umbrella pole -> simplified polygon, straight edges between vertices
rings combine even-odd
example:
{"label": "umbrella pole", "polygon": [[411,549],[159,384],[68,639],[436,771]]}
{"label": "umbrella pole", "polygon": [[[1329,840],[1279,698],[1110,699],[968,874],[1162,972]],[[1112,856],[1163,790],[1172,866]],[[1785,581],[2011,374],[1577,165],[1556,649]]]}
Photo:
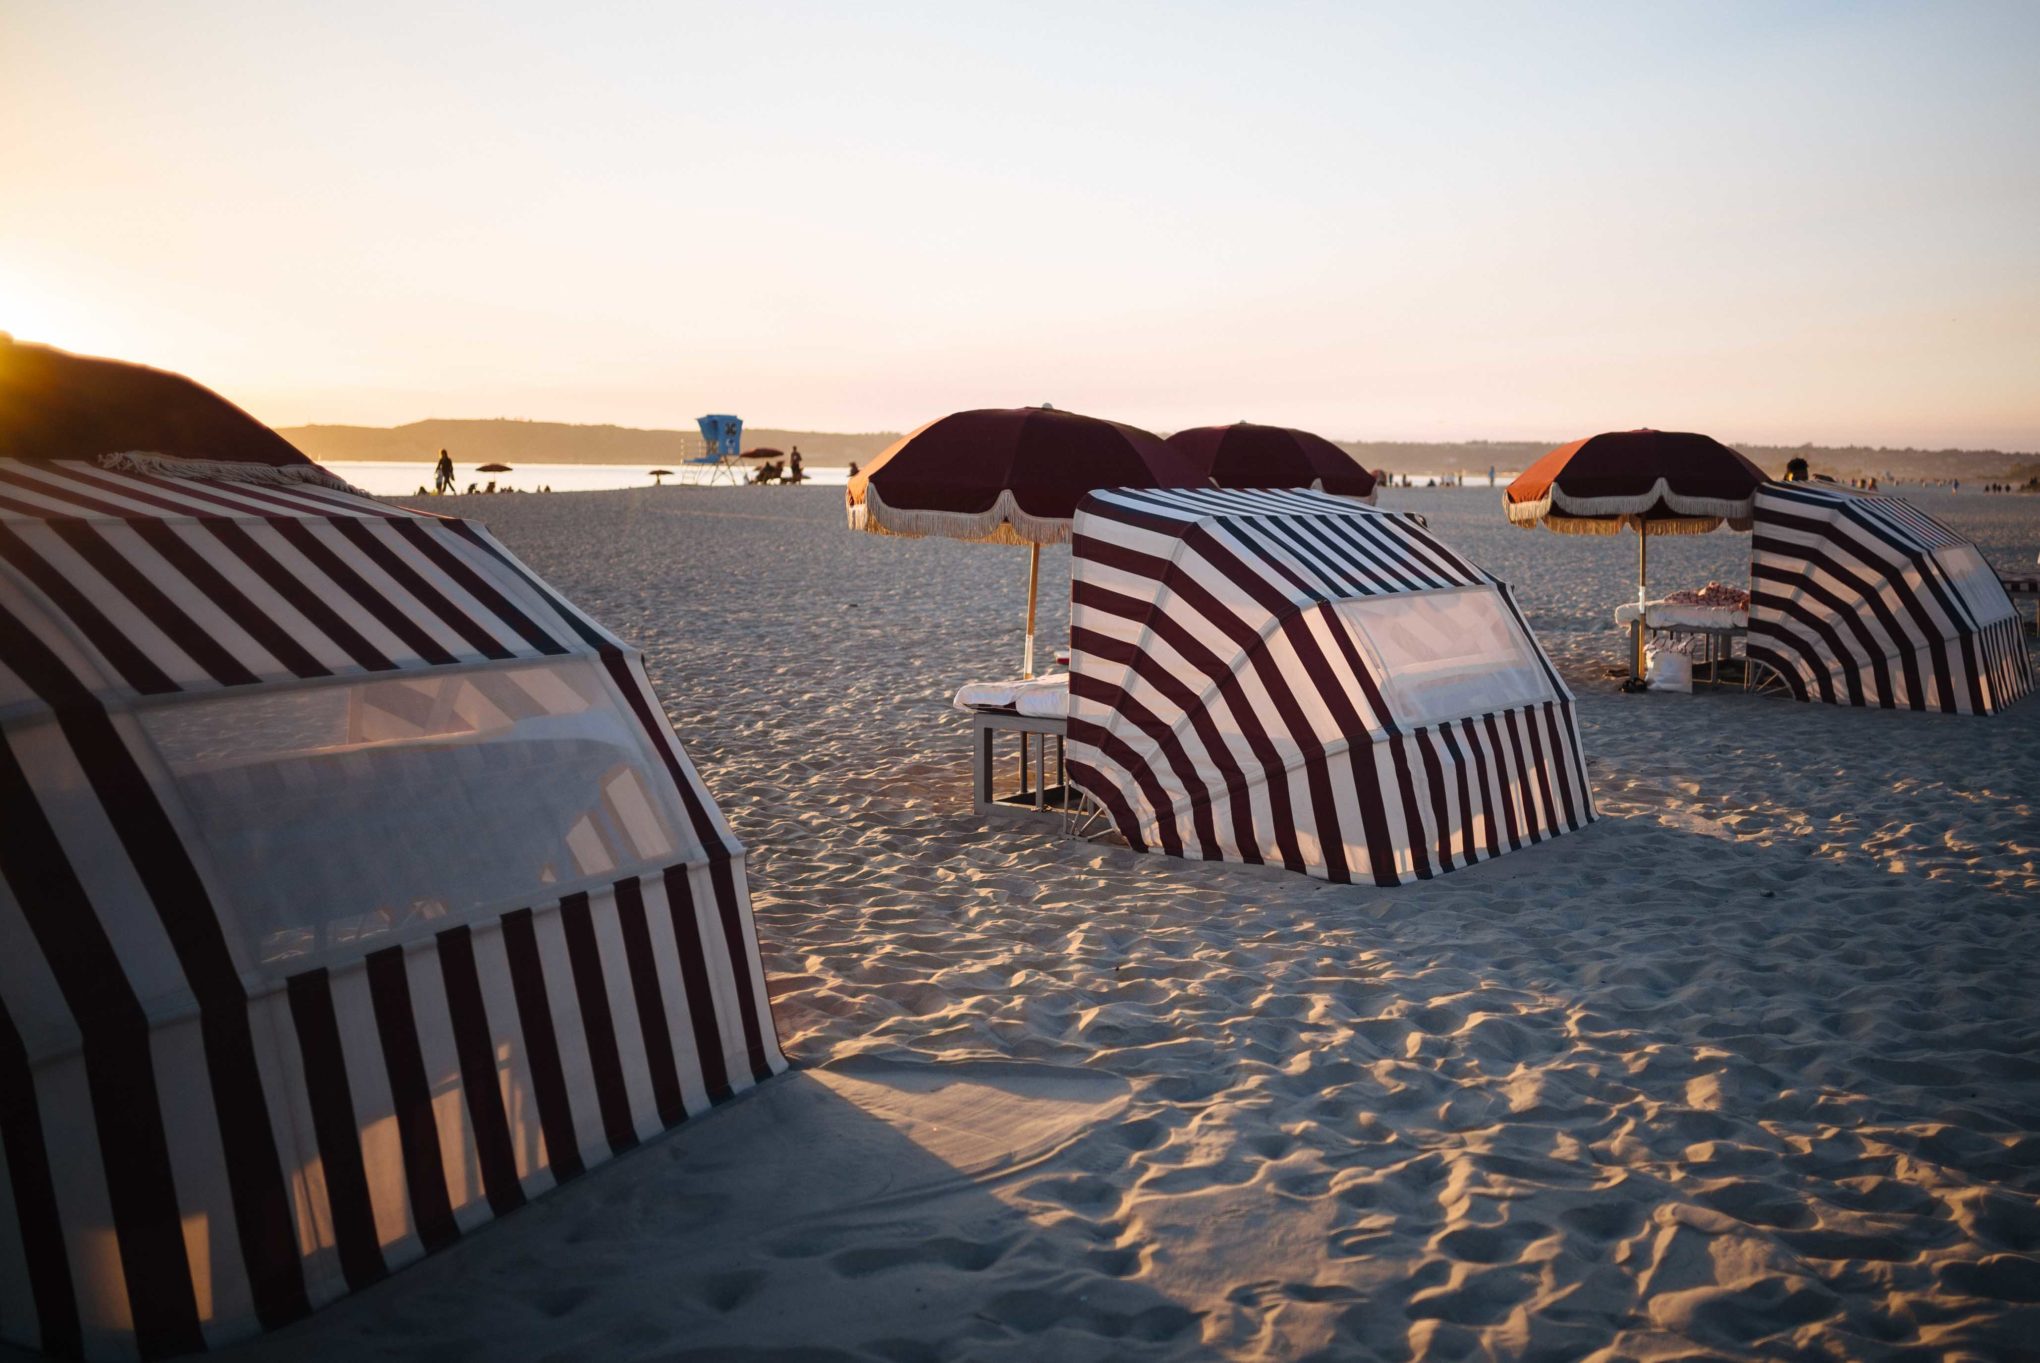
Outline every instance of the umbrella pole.
{"label": "umbrella pole", "polygon": [[1635,523],[1639,543],[1638,564],[1638,616],[1632,627],[1633,640],[1632,677],[1640,682],[1645,672],[1645,624],[1643,607],[1647,597],[1647,562],[1648,522],[1640,518]]}
{"label": "umbrella pole", "polygon": [[1039,566],[1041,549],[1039,544],[1030,545],[1030,563],[1028,581],[1028,597],[1023,677],[1031,679],[1035,675],[1034,660]]}

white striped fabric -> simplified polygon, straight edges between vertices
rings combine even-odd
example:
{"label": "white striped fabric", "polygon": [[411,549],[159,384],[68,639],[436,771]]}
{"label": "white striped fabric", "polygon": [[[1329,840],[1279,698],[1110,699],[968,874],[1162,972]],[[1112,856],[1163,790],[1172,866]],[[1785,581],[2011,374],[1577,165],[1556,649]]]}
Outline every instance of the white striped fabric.
{"label": "white striped fabric", "polygon": [[1529,630],[1506,585],[1463,559],[1412,517],[1302,491],[1114,490],[1087,497],[1074,522],[1071,634],[1070,767],[1073,783],[1103,806],[1132,846],[1193,858],[1275,864],[1334,880],[1398,884],[1443,873],[1584,825],[1596,817],[1569,692]]}
{"label": "white striped fabric", "polygon": [[[0,1088],[0,1337],[59,1356],[153,1357],[200,1349],[286,1322],[433,1249],[782,1069],[737,842],[666,721],[637,654],[567,603],[479,528],[320,488],[259,486],[0,460]],[[351,741],[381,752],[483,716],[547,714],[548,698],[597,711],[643,755],[629,779],[611,778],[583,821],[585,860],[482,902],[263,935],[249,915],[294,923],[290,873],[252,886],[198,823],[205,799],[165,739],[167,719],[227,705],[254,732],[298,699],[347,692]],[[295,768],[213,762],[207,778],[257,804],[286,802]],[[366,870],[388,851],[331,834]],[[440,853],[453,866],[477,853],[454,835]],[[545,670],[575,668],[577,691]]]}
{"label": "white striped fabric", "polygon": [[2032,691],[2033,677],[2016,609],[1980,552],[1941,523],[1898,498],[1819,484],[1768,484],[1756,494],[1748,657],[1777,674],[1796,698],[1838,704],[1978,714],[1994,714]]}

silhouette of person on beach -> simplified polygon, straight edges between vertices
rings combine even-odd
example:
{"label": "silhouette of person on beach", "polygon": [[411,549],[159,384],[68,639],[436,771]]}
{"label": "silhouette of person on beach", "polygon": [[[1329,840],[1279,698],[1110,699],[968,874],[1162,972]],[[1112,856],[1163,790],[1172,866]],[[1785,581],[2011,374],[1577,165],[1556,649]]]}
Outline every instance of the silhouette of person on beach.
{"label": "silhouette of person on beach", "polygon": [[447,450],[442,449],[435,469],[435,485],[434,489],[436,494],[446,494],[453,491],[455,484],[455,473],[453,463]]}
{"label": "silhouette of person on beach", "polygon": [[793,445],[790,455],[790,464],[786,482],[794,484],[804,481],[803,464],[803,459],[798,446]]}

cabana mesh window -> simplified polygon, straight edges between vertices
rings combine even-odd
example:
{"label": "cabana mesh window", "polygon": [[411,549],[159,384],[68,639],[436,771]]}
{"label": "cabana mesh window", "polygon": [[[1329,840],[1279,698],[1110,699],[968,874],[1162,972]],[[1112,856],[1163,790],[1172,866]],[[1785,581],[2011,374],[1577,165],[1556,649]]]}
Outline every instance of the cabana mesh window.
{"label": "cabana mesh window", "polygon": [[385,946],[541,888],[616,876],[701,855],[653,769],[641,730],[615,701],[594,665],[577,660],[507,668],[417,675],[196,699],[141,709],[137,714],[171,775],[209,858],[226,914],[240,925],[252,955],[266,963],[291,962],[342,946]]}
{"label": "cabana mesh window", "polygon": [[1469,715],[1493,713],[1555,697],[1524,635],[1491,587],[1350,599],[1335,603],[1336,614],[1352,629],[1393,714],[1403,722],[1417,727]]}

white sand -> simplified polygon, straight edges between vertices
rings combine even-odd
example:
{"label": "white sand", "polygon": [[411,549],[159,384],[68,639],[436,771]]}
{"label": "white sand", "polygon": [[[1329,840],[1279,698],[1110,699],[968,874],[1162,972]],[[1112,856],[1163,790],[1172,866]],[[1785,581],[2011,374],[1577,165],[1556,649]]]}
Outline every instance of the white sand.
{"label": "white sand", "polygon": [[[2040,1347],[2040,699],[1996,720],[1856,712],[1739,695],[1622,697],[1596,675],[1623,643],[1603,622],[1633,591],[1634,541],[1570,539],[1506,527],[1493,492],[1399,493],[1467,554],[1511,579],[1575,686],[1604,821],[1578,835],[1399,891],[1329,886],[1278,871],[1194,864],[973,824],[965,724],[946,704],[959,681],[1008,671],[1018,659],[1023,551],[850,536],[832,490],[669,490],[465,501],[532,565],[647,649],[654,678],[752,858],[752,885],[784,1042],[803,1068],[315,1319],[232,1355],[250,1359],[833,1359],[2007,1357]],[[2040,500],[1921,495],[2008,568],[2040,550]],[[1659,587],[1743,580],[1747,539],[1723,534],[1653,547]],[[1066,553],[1044,575],[1049,601],[1066,591]]]}

